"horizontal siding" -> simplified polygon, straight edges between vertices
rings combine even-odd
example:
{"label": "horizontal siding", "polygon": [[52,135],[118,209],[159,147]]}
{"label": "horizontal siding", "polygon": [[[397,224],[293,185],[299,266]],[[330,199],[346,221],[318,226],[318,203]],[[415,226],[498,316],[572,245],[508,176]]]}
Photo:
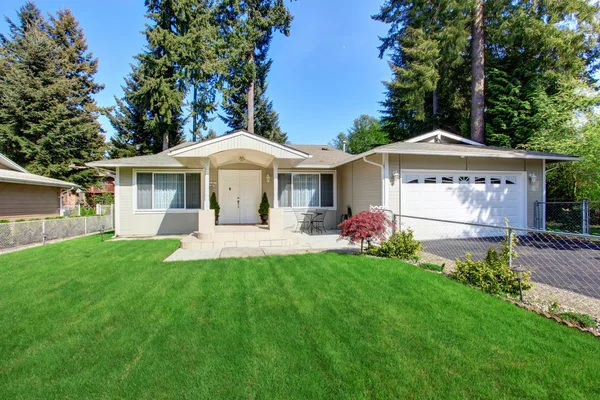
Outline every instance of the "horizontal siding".
{"label": "horizontal siding", "polygon": [[234,137],[230,137],[202,147],[187,150],[186,152],[181,154],[181,156],[188,157],[206,157],[223,151],[245,149],[259,151],[273,156],[280,159],[299,158],[303,157],[294,154],[290,151],[259,140],[251,137],[241,135]]}
{"label": "horizontal siding", "polygon": [[[378,206],[382,205],[381,192],[381,168],[360,160],[352,163],[352,170],[353,174],[352,181],[352,201],[351,203],[353,215],[363,211],[369,210],[371,205]],[[381,163],[381,157],[370,157],[369,160],[374,162]]]}
{"label": "horizontal siding", "polygon": [[60,188],[52,187],[10,183],[0,183],[0,219],[7,219],[11,220],[18,219],[40,218],[59,215],[60,211],[60,199],[59,201]]}

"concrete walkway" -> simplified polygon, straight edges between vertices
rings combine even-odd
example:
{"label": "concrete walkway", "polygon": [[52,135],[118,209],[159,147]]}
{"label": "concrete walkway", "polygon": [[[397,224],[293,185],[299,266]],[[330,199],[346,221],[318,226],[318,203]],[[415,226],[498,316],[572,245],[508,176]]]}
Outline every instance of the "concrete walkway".
{"label": "concrete walkway", "polygon": [[227,247],[220,249],[188,250],[179,249],[172,254],[165,260],[166,262],[181,261],[202,260],[222,258],[233,258],[256,257],[274,255],[287,255],[326,252],[331,251],[349,253],[354,253],[359,251],[359,246],[349,245],[346,240],[338,241],[339,233],[336,232],[319,235],[315,235],[299,234],[299,245],[283,247],[260,247],[256,248],[232,247]]}

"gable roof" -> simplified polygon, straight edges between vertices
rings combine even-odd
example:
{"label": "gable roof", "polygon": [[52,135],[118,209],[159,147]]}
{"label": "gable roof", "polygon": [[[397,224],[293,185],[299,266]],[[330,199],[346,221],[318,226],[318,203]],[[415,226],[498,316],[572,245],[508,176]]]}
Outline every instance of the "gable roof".
{"label": "gable roof", "polygon": [[405,141],[407,143],[418,143],[422,142],[441,143],[455,143],[459,144],[461,143],[476,146],[484,146],[483,144],[466,138],[462,136],[439,129],[434,130],[434,131],[414,137]]}
{"label": "gable roof", "polygon": [[79,187],[80,186],[73,183],[29,173],[27,170],[15,163],[7,157],[0,153],[0,163],[12,169],[0,169],[0,182],[1,182],[36,185],[37,186],[45,186],[69,188]]}
{"label": "gable roof", "polygon": [[[271,141],[263,137],[248,132],[244,130],[239,130],[208,140],[194,143],[190,145],[175,149],[171,149],[168,153],[169,156],[176,157],[194,156],[197,157],[205,157],[220,151],[235,149],[252,149],[270,153],[270,154],[279,156],[276,158],[300,158],[305,159],[311,156],[306,153],[289,146]],[[231,141],[231,144],[226,143]]]}

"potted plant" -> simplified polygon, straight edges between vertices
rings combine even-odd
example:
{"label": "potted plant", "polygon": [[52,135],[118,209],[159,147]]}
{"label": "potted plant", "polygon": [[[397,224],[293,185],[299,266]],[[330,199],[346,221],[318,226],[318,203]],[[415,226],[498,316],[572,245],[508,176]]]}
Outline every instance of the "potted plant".
{"label": "potted plant", "polygon": [[213,209],[215,212],[215,224],[218,224],[219,215],[220,211],[220,207],[216,197],[216,193],[214,192],[213,191],[210,197],[210,209]]}
{"label": "potted plant", "polygon": [[270,205],[267,196],[265,192],[263,192],[262,198],[258,211],[259,214],[263,225],[267,223]]}

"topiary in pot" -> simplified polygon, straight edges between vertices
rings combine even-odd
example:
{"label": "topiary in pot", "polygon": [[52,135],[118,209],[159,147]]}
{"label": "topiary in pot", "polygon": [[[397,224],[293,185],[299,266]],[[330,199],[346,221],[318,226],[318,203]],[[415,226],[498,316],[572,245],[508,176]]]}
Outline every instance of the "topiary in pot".
{"label": "topiary in pot", "polygon": [[210,209],[214,210],[215,212],[215,223],[219,223],[218,222],[220,211],[220,207],[216,197],[216,193],[214,192],[213,191],[210,197]]}
{"label": "topiary in pot", "polygon": [[264,191],[263,193],[261,202],[259,206],[258,212],[260,216],[263,226],[267,223],[270,205],[266,194]]}

